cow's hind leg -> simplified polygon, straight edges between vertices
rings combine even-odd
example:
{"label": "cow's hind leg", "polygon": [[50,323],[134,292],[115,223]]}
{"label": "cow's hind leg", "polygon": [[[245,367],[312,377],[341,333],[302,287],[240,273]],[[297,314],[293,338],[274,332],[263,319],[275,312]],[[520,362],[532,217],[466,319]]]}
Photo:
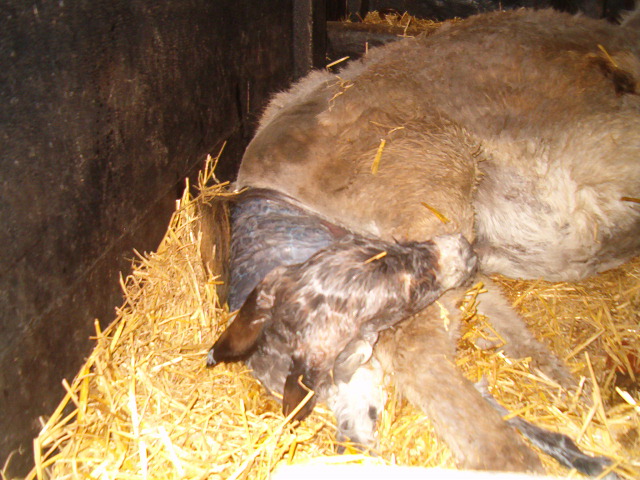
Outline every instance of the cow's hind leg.
{"label": "cow's hind leg", "polygon": [[459,467],[469,469],[508,471],[528,471],[539,472],[543,469],[536,454],[528,448],[517,432],[503,421],[500,416],[482,397],[471,382],[466,379],[456,367],[453,357],[454,351],[453,343],[441,319],[438,305],[432,305],[394,331],[387,331],[382,334],[376,349],[376,354],[386,370],[394,372],[395,382],[399,391],[412,403],[423,410],[433,424],[437,434],[450,448]]}
{"label": "cow's hind leg", "polygon": [[545,345],[537,339],[527,327],[525,322],[501,293],[499,287],[490,279],[484,276],[480,278],[488,291],[479,297],[478,312],[484,316],[504,342],[504,345],[499,346],[510,358],[531,358],[533,367],[538,369],[544,374],[564,388],[572,389],[577,387],[577,383],[565,363],[559,358]]}

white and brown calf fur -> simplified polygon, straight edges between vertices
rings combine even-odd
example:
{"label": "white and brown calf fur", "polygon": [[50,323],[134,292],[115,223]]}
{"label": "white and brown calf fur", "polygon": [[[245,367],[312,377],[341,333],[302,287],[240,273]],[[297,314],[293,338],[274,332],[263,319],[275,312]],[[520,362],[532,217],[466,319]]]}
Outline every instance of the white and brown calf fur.
{"label": "white and brown calf fur", "polygon": [[[220,362],[246,360],[254,375],[272,392],[282,392],[283,411],[286,416],[295,411],[293,419],[302,420],[312,411],[317,400],[324,401],[336,395],[336,384],[349,383],[355,371],[369,359],[380,332],[410,317],[438,299],[445,291],[463,285],[475,271],[477,260],[468,242],[461,234],[439,236],[425,242],[394,243],[355,235],[347,235],[318,251],[304,262],[279,266],[270,271],[248,296],[232,322],[209,351],[207,365],[214,366]],[[296,409],[310,390],[315,393],[307,403]],[[361,356],[364,347],[369,355]]]}
{"label": "white and brown calf fur", "polygon": [[[640,204],[625,199],[640,198],[640,14],[632,14],[621,26],[551,11],[520,10],[485,14],[456,23],[446,23],[431,36],[407,39],[370,51],[364,60],[353,62],[338,74],[316,71],[272,100],[242,161],[235,188],[264,188],[284,193],[321,218],[353,232],[390,241],[423,241],[446,233],[462,233],[475,247],[483,274],[497,272],[511,277],[575,280],[615,266],[640,253]],[[444,330],[438,308],[432,305],[392,332],[384,333],[375,347],[375,359],[353,378],[362,384],[328,402],[358,438],[372,441],[371,408],[380,409],[384,400],[379,389],[378,361],[392,375],[400,391],[431,418],[439,436],[449,445],[460,467],[495,470],[541,470],[537,457],[453,365],[456,328]],[[564,364],[535,339],[488,278],[483,279],[489,290],[480,305],[506,342],[506,353],[516,357],[531,356],[540,370],[569,388],[574,382]],[[453,313],[461,292],[451,291],[440,300]],[[376,175],[371,167],[382,140],[386,140]],[[432,210],[450,219],[445,224]]]}

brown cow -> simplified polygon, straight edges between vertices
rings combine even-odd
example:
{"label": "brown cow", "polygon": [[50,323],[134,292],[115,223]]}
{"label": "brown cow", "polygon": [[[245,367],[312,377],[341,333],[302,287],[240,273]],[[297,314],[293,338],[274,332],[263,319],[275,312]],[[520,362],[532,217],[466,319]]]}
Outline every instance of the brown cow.
{"label": "brown cow", "polygon": [[[319,229],[297,230],[305,239],[306,232],[320,232],[317,249],[329,244],[334,233],[348,231],[389,241],[424,241],[443,234],[461,233],[474,245],[483,273],[496,272],[513,277],[575,280],[617,265],[640,252],[640,150],[640,16],[636,13],[620,26],[552,11],[520,10],[479,15],[457,23],[447,23],[431,36],[406,39],[369,52],[365,59],[352,63],[339,73],[315,72],[272,100],[243,159],[235,188],[267,189],[290,197],[298,219],[308,215]],[[540,470],[537,458],[452,362],[456,329],[444,330],[438,308],[430,306],[376,343],[376,357],[393,375],[401,392],[429,416],[441,437],[447,442],[461,467],[497,470]],[[565,386],[573,384],[566,367],[527,331],[523,323],[486,278],[490,291],[481,305],[506,343],[506,354],[532,357],[539,368]],[[356,386],[342,385],[344,391],[329,401],[343,432],[371,442],[372,409],[381,407],[376,359],[353,378]],[[231,269],[237,284],[256,284],[267,271],[249,275],[247,247],[260,262],[260,246],[267,244],[256,229],[235,219]],[[461,292],[451,291],[440,300],[453,313]],[[297,263],[304,258],[278,259],[276,263]]]}

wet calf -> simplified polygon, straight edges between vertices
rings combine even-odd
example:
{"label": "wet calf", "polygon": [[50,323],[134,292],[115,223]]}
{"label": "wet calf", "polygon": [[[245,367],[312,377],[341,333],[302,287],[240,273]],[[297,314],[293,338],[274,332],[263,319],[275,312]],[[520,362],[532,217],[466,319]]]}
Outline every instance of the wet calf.
{"label": "wet calf", "polygon": [[303,419],[310,413],[317,398],[323,401],[333,395],[336,383],[348,383],[356,370],[369,359],[379,332],[420,311],[449,289],[457,287],[470,277],[475,270],[476,258],[466,240],[460,235],[445,235],[426,242],[393,243],[354,235],[346,235],[301,263],[275,268],[250,292],[234,320],[209,351],[208,366],[225,361],[246,360],[256,377],[271,391],[283,391],[283,407],[285,415],[291,413],[312,389],[315,393],[314,397],[299,409],[294,418]]}

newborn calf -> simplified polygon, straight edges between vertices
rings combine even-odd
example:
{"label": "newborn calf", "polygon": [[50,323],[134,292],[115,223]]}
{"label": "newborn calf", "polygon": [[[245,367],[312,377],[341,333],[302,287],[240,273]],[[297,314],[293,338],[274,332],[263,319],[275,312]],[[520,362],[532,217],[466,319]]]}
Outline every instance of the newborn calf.
{"label": "newborn calf", "polygon": [[379,332],[420,311],[433,302],[446,290],[459,286],[476,270],[476,258],[464,237],[458,234],[441,236],[427,242],[394,243],[352,235],[347,235],[299,264],[278,267],[270,272],[249,295],[233,322],[209,351],[207,363],[212,366],[220,362],[247,359],[256,377],[270,390],[283,391],[283,410],[286,415],[292,412],[312,389],[317,394],[298,410],[294,418],[303,419],[311,412],[317,398],[325,400],[334,386],[334,379],[346,382],[367,357],[352,363],[353,354],[361,351],[361,345],[371,346],[376,342]]}

